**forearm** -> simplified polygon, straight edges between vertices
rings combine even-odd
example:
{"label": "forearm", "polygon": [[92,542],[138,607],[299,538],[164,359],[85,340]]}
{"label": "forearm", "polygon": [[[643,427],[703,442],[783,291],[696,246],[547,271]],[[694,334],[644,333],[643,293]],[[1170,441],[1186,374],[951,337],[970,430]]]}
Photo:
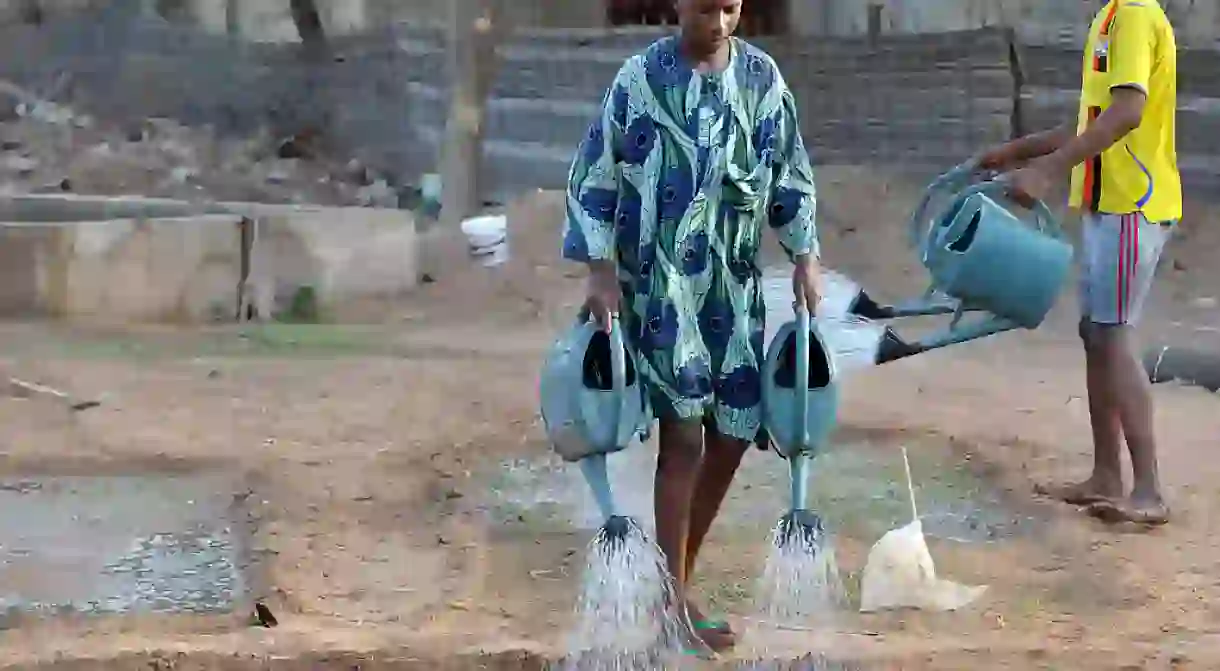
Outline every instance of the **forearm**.
{"label": "forearm", "polygon": [[772,226],[781,247],[791,262],[798,263],[816,262],[820,257],[820,248],[816,228],[811,215],[799,218],[777,227]]}
{"label": "forearm", "polygon": [[1107,150],[1139,125],[1139,114],[1135,111],[1130,111],[1118,106],[1111,106],[1082,133],[1074,136],[1054,151],[1045,156],[1043,160],[1056,172],[1066,172]]}
{"label": "forearm", "polygon": [[1076,134],[1075,124],[1065,124],[1059,127],[1026,136],[1013,141],[1008,145],[1013,161],[1019,163],[1027,161],[1054,153],[1073,139]]}
{"label": "forearm", "polygon": [[589,269],[590,275],[605,274],[616,274],[617,270],[615,262],[609,259],[592,259],[587,264]]}

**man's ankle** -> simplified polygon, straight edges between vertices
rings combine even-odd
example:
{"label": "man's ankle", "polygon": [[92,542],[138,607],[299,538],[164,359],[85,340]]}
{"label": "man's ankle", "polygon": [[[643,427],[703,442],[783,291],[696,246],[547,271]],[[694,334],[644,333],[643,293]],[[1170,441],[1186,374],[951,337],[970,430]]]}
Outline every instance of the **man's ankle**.
{"label": "man's ankle", "polygon": [[1120,496],[1123,492],[1123,483],[1121,470],[1114,470],[1107,468],[1099,468],[1095,466],[1087,482],[1089,486],[1099,493],[1114,496]]}
{"label": "man's ankle", "polygon": [[1163,502],[1163,497],[1158,483],[1137,483],[1133,488],[1131,496],[1132,501],[1146,503],[1159,504]]}

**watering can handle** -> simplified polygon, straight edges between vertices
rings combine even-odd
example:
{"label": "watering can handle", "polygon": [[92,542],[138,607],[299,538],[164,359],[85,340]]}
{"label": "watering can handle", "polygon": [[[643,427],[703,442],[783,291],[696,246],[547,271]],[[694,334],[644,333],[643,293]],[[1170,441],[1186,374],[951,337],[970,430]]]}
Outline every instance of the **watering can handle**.
{"label": "watering can handle", "polygon": [[796,378],[795,383],[798,429],[796,434],[799,438],[796,453],[803,454],[808,450],[809,445],[808,422],[808,409],[810,357],[810,317],[808,309],[799,305],[796,309]]}
{"label": "watering can handle", "polygon": [[943,191],[957,191],[967,184],[978,171],[978,163],[974,160],[970,160],[955,167],[940,176],[927,187],[917,207],[912,215],[909,225],[910,233],[910,245],[915,248],[926,249],[930,242],[931,233],[933,229],[930,223],[925,221],[927,210],[934,196]]}
{"label": "watering can handle", "polygon": [[[601,446],[608,449],[617,447],[618,427],[622,418],[623,407],[626,402],[627,385],[626,376],[626,347],[623,337],[623,329],[618,313],[612,313],[611,318],[611,327],[609,335],[612,391],[617,397],[617,402],[613,404],[613,412],[610,423],[614,428],[615,433],[611,439],[611,445]],[[578,313],[577,324],[593,323],[593,319],[590,311],[586,308],[582,308]]]}
{"label": "watering can handle", "polygon": [[[1055,237],[1061,237],[1062,229],[1057,220],[1043,201],[1037,199],[1031,208],[1035,215],[1038,225],[1038,229],[1042,232]],[[979,194],[988,195],[1000,194],[1007,195],[1010,187],[1010,182],[1002,175],[993,180],[972,186],[965,190],[959,195],[959,199]]]}
{"label": "watering can handle", "polygon": [[612,425],[614,429],[614,435],[613,442],[617,443],[619,426],[622,419],[623,407],[626,402],[627,391],[626,370],[626,348],[623,336],[623,329],[617,314],[613,314],[611,318],[610,343],[610,354],[612,373],[612,391],[615,396],[614,411],[612,415]]}

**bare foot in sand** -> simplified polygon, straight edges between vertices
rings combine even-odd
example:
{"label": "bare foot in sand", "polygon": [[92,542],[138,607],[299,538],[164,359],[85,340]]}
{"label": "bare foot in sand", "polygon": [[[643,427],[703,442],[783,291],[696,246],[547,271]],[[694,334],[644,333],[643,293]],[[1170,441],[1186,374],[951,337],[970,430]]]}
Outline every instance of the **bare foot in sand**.
{"label": "bare foot in sand", "polygon": [[1142,497],[1138,499],[1133,497],[1127,500],[1110,500],[1097,502],[1089,506],[1088,511],[1090,515],[1110,524],[1135,524],[1153,527],[1165,525],[1170,521],[1171,513],[1170,509],[1160,497],[1151,498]]}
{"label": "bare foot in sand", "polygon": [[1123,488],[1121,480],[1110,480],[1099,478],[1095,475],[1082,482],[1066,484],[1037,484],[1034,489],[1036,494],[1059,500],[1072,505],[1088,505],[1123,498]]}

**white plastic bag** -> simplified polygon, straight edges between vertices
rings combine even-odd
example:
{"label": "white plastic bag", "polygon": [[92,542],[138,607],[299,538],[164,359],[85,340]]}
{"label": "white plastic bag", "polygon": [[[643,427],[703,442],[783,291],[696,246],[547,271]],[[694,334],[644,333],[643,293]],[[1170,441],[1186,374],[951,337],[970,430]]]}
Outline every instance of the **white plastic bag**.
{"label": "white plastic bag", "polygon": [[870,550],[861,580],[861,612],[911,608],[933,611],[954,611],[967,605],[979,598],[986,590],[987,586],[968,586],[937,578],[934,564],[917,514],[908,458],[904,447],[903,454],[913,519],[911,523],[886,533]]}

